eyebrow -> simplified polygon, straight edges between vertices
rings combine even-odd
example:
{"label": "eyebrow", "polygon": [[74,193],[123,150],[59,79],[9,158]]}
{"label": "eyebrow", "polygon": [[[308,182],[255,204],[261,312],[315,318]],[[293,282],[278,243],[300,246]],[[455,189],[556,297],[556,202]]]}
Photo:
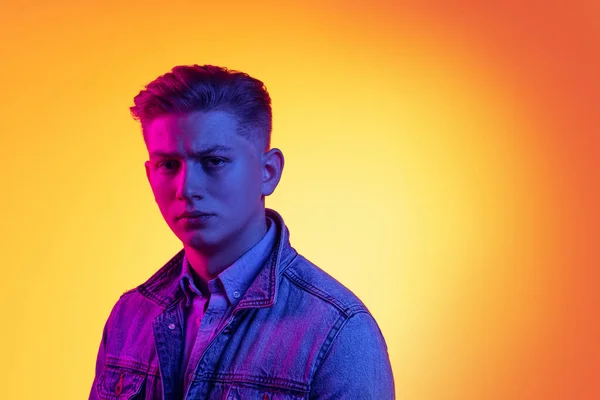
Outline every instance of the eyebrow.
{"label": "eyebrow", "polygon": [[[231,147],[220,145],[216,145],[208,147],[199,149],[191,154],[195,157],[199,157],[210,154],[225,153],[235,150]],[[150,152],[150,157],[162,157],[166,158],[171,157],[177,157],[180,153],[174,153],[157,150]]]}

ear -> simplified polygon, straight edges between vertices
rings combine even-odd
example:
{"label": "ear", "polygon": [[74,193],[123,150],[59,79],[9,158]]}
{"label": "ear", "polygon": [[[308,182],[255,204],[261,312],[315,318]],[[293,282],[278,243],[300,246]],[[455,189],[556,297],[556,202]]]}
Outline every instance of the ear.
{"label": "ear", "polygon": [[284,157],[282,152],[278,148],[273,148],[262,155],[262,193],[265,197],[273,193],[279,182],[281,177],[284,165]]}
{"label": "ear", "polygon": [[148,160],[147,162],[146,160],[144,164],[145,168],[146,174],[149,184],[150,182],[150,161]]}

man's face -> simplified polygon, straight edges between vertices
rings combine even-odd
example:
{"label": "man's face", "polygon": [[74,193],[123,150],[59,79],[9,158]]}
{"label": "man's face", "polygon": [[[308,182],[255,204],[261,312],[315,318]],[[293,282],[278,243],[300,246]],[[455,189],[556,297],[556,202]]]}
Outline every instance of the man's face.
{"label": "man's face", "polygon": [[[244,235],[264,221],[263,176],[262,151],[251,141],[238,133],[238,122],[232,114],[222,111],[209,111],[159,117],[150,123],[146,130],[146,143],[150,158],[145,164],[147,176],[160,211],[168,225],[185,246],[207,253],[216,252],[234,246],[243,245]],[[192,213],[185,217],[185,212]]]}

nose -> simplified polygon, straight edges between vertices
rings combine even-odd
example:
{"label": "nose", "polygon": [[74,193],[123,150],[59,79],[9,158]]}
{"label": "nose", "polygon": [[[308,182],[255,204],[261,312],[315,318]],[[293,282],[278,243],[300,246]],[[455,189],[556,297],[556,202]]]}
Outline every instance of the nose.
{"label": "nose", "polygon": [[205,192],[205,177],[202,169],[194,163],[190,162],[183,164],[178,175],[177,190],[176,195],[178,200],[186,200],[190,201],[204,198]]}

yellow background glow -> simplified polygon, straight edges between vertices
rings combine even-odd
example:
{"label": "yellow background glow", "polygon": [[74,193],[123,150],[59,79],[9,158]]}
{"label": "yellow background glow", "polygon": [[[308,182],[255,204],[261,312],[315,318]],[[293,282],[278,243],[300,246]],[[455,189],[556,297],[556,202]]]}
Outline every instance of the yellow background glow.
{"label": "yellow background glow", "polygon": [[128,113],[133,98],[145,84],[179,64],[213,64],[241,70],[264,81],[273,99],[274,119],[273,146],[281,148],[287,160],[282,181],[266,205],[280,212],[290,229],[292,245],[355,292],[373,312],[388,343],[399,400],[600,399],[600,347],[599,343],[600,189],[600,50],[600,7],[593,1],[548,2],[520,1],[487,2],[321,1],[114,1],[92,2],[31,0],[0,4],[0,143],[5,162],[1,172],[2,276],[0,287],[2,310],[0,383],[2,399],[84,399],[89,393],[103,324],[120,294],[144,281],[182,247],[158,212],[144,173],[145,150],[139,127]]}

